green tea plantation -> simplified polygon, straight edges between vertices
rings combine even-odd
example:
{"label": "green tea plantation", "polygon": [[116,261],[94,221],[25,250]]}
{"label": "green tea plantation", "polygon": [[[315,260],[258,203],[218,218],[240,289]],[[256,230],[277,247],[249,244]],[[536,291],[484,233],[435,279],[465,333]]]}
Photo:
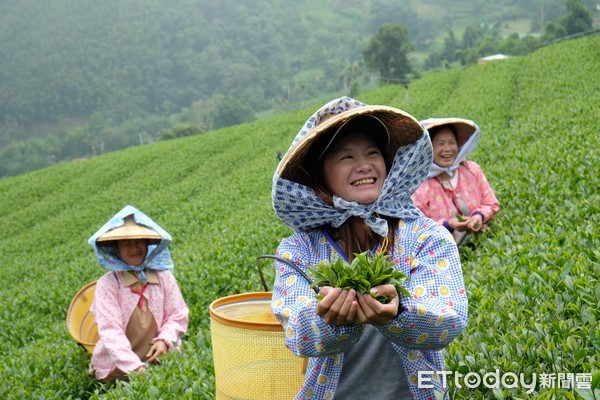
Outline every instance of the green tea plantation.
{"label": "green tea plantation", "polygon": [[[262,290],[254,259],[261,254],[273,254],[280,240],[291,232],[276,217],[271,207],[270,187],[279,151],[282,155],[304,121],[322,102],[307,109],[205,134],[127,149],[90,159],[59,164],[51,168],[0,180],[0,399],[213,399],[215,391],[208,306],[213,300],[235,294]],[[595,36],[554,44],[528,55],[456,70],[429,73],[409,86],[386,86],[355,97],[367,103],[391,105],[406,110],[417,118],[452,116],[471,118],[481,126],[482,137],[471,158],[481,165],[503,208],[486,232],[476,238],[476,250],[464,249],[461,255],[470,304],[469,325],[444,352],[448,369],[444,373],[452,399],[600,399],[600,357],[600,55],[600,37]],[[181,352],[170,352],[161,364],[128,381],[109,386],[98,383],[88,373],[89,357],[70,336],[65,325],[66,310],[78,289],[104,273],[86,240],[115,213],[128,204],[138,207],[174,236],[171,250],[175,265],[174,272],[190,310],[190,324]]]}

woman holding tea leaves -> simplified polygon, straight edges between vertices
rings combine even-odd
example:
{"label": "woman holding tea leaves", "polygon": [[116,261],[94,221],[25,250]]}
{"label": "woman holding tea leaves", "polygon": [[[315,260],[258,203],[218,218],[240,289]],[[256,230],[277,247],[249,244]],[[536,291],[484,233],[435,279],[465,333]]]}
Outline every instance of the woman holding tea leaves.
{"label": "woman holding tea leaves", "polygon": [[475,147],[480,135],[479,128],[473,121],[457,118],[432,118],[420,122],[429,131],[433,148],[433,161],[431,165],[427,180],[418,188],[413,197],[416,206],[426,215],[446,227],[452,233],[458,245],[469,243],[472,233],[487,229],[487,224],[496,214],[500,209],[499,203],[480,166],[474,162],[465,160]]}
{"label": "woman holding tea leaves", "polygon": [[[431,146],[427,132],[411,115],[392,107],[367,105],[344,96],[326,104],[307,120],[281,161],[273,178],[272,201],[278,218],[296,232],[280,243],[276,254],[310,275],[327,265],[341,271],[340,259],[355,270],[366,269],[368,274],[390,265],[409,279],[369,286],[370,294],[353,288],[322,285],[316,297],[309,283],[288,263],[275,260],[276,272],[271,308],[284,328],[287,347],[297,355],[309,358],[304,384],[295,399],[434,399],[434,389],[418,386],[418,371],[440,371],[445,369],[441,349],[448,345],[467,324],[467,299],[457,247],[447,230],[422,214],[413,204],[411,196],[427,175],[432,157]],[[438,390],[444,392],[438,376],[431,384]],[[377,301],[379,296],[390,300],[385,302]],[[409,296],[398,285],[400,281]]]}
{"label": "woman holding tea leaves", "polygon": [[110,270],[97,281],[94,298],[91,310],[98,325],[99,340],[94,349],[89,368],[99,380],[126,379],[131,372],[142,372],[151,363],[156,363],[168,351],[181,348],[181,338],[187,329],[189,312],[172,271],[173,265],[168,248],[172,237],[146,215],[129,204],[116,214],[93,235],[89,240],[101,265]]}

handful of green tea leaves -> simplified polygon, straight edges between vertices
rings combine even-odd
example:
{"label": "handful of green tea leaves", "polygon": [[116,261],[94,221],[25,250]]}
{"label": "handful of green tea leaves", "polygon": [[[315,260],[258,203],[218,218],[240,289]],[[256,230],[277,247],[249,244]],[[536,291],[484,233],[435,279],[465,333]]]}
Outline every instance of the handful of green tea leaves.
{"label": "handful of green tea leaves", "polygon": [[[410,297],[410,293],[401,284],[409,278],[402,272],[394,269],[395,264],[388,259],[392,256],[384,254],[384,252],[378,252],[375,256],[371,256],[369,251],[361,253],[356,253],[353,262],[349,263],[341,258],[332,263],[325,261],[317,264],[308,268],[308,270],[313,279],[311,287],[320,286],[326,286],[337,287],[347,290],[353,289],[360,293],[369,294],[383,304],[388,303],[393,299],[383,295],[378,296],[370,292],[371,288],[379,285],[388,284],[394,285],[398,293],[402,293]],[[322,299],[322,296],[316,295],[317,299]]]}
{"label": "handful of green tea leaves", "polygon": [[[463,222],[466,220],[461,216],[463,215],[457,214],[457,218],[459,222]],[[479,223],[478,223],[473,226],[474,229],[478,229],[480,225]]]}

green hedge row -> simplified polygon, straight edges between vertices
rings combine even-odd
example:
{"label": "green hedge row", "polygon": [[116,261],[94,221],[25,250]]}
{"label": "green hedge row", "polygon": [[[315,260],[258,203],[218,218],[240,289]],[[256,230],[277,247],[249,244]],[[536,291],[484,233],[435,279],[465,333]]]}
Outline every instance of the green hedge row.
{"label": "green hedge row", "polygon": [[[259,254],[273,254],[280,239],[291,233],[273,214],[269,190],[279,151],[283,154],[305,119],[320,103],[302,111],[196,136],[134,148],[0,180],[0,282],[0,397],[7,399],[100,399],[145,398],[214,399],[215,384],[211,350],[208,304],[220,297],[262,289],[254,260]],[[523,374],[528,382],[537,375],[537,385],[529,394],[525,387],[459,387],[451,380],[451,393],[455,399],[519,398],[524,399],[577,398],[586,392],[545,386],[539,380],[556,373],[589,374],[598,371],[600,348],[600,262],[599,126],[600,105],[600,37],[590,37],[546,47],[530,55],[453,71],[432,73],[412,83],[407,91],[403,86],[386,86],[356,97],[366,103],[391,105],[407,110],[417,118],[455,116],[473,119],[482,127],[480,144],[471,157],[483,168],[503,207],[489,231],[477,238],[477,249],[461,253],[470,303],[469,327],[445,351],[448,369],[461,374],[494,372]],[[87,375],[88,356],[71,339],[65,327],[66,310],[78,288],[104,274],[86,240],[110,217],[128,203],[140,208],[173,235],[172,253],[176,266],[175,273],[192,314],[182,353],[169,353],[162,365],[130,380],[107,388]]]}

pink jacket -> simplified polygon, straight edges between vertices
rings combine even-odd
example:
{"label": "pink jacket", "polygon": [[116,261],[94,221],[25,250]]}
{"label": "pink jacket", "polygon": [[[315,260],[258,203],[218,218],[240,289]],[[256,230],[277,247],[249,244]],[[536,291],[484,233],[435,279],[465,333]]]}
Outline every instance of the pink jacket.
{"label": "pink jacket", "polygon": [[[128,373],[145,364],[133,351],[125,333],[126,328],[130,317],[138,303],[139,296],[123,285],[123,279],[120,272],[110,272],[105,274],[97,281],[93,304],[91,309],[97,322],[100,339],[94,349],[91,361],[91,368],[98,379],[104,379],[116,368],[123,372]],[[189,311],[182,296],[175,278],[171,271],[156,271],[161,285],[150,284],[144,294],[148,302],[148,307],[154,316],[158,327],[158,334],[153,341],[162,340],[167,344],[169,350],[178,349],[181,345],[181,336],[187,331]],[[118,275],[118,282],[114,274]]]}
{"label": "pink jacket", "polygon": [[471,215],[475,213],[482,213],[484,224],[492,219],[500,209],[499,203],[480,166],[472,161],[463,161],[458,168],[458,181],[455,189],[453,190],[444,187],[436,177],[425,180],[413,195],[413,200],[416,206],[427,216],[442,224],[457,215],[452,203],[457,201],[456,196],[458,192],[466,202]]}

